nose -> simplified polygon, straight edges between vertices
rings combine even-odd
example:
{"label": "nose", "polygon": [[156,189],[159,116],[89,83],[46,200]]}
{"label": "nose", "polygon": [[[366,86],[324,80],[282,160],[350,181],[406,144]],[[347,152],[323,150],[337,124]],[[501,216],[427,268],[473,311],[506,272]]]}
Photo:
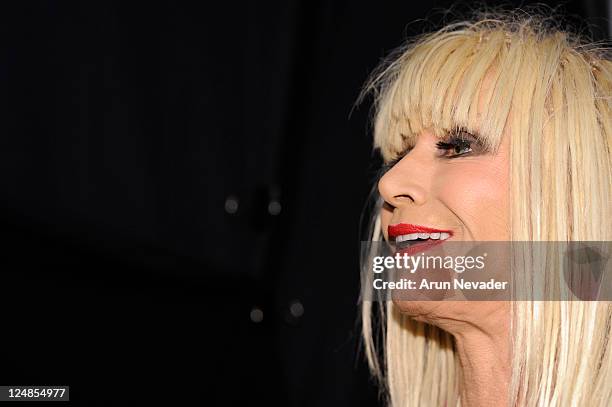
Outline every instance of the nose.
{"label": "nose", "polygon": [[419,206],[425,204],[428,198],[433,169],[433,164],[417,146],[405,156],[389,170],[385,173],[378,183],[378,189],[381,196],[386,203],[396,208],[405,205],[414,205]]}

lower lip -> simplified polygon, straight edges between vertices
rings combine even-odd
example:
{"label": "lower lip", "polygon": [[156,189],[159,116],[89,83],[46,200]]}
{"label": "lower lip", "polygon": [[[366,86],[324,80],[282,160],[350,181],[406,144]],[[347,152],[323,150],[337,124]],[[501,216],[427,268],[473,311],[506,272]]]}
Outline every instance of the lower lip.
{"label": "lower lip", "polygon": [[410,255],[421,252],[424,252],[436,246],[443,244],[447,239],[443,240],[429,240],[406,247],[408,248],[398,250],[396,253]]}

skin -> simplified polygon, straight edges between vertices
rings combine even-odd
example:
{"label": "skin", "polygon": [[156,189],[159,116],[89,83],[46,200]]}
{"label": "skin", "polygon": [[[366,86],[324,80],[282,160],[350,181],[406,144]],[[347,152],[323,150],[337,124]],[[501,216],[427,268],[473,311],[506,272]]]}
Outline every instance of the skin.
{"label": "skin", "polygon": [[[494,152],[477,151],[455,158],[445,158],[435,144],[440,140],[430,131],[426,130],[419,134],[415,146],[380,179],[378,189],[385,202],[381,215],[384,236],[388,240],[388,226],[399,223],[410,223],[453,232],[451,240],[468,241],[496,241],[509,240],[509,133],[504,134],[498,150]],[[463,406],[502,406],[507,395],[510,375],[509,312],[509,303],[504,301],[455,302],[431,301],[407,301],[393,300],[401,312],[421,321],[437,326],[453,335],[455,339],[462,374],[460,380],[460,393]]]}

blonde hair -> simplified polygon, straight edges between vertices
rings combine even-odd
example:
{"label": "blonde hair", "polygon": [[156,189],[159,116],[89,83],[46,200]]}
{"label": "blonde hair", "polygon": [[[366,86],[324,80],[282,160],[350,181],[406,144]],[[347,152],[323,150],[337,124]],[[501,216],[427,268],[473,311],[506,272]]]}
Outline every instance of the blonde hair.
{"label": "blonde hair", "polygon": [[[393,160],[410,146],[421,131],[431,128],[438,136],[458,126],[479,134],[492,150],[498,146],[503,132],[511,128],[510,189],[511,202],[510,227],[511,241],[612,241],[612,128],[611,117],[612,64],[608,48],[583,42],[577,36],[551,25],[552,20],[516,13],[479,16],[472,20],[448,25],[436,32],[422,36],[403,47],[374,74],[364,90],[375,98],[374,143],[385,161]],[[612,343],[611,339],[612,305],[609,301],[513,301],[511,307],[512,373],[508,406],[608,406],[612,404]],[[391,301],[378,304],[363,300],[362,313],[364,343],[370,368],[380,380],[389,402],[393,407],[460,405],[458,378],[460,374],[453,337],[445,331],[402,315]],[[372,240],[381,239],[380,220],[377,212],[374,217]],[[551,256],[533,268],[554,265],[555,256]],[[480,89],[486,77],[492,81],[486,93]],[[478,111],[479,98],[484,98],[484,111]],[[382,326],[380,332],[375,329],[377,319]]]}

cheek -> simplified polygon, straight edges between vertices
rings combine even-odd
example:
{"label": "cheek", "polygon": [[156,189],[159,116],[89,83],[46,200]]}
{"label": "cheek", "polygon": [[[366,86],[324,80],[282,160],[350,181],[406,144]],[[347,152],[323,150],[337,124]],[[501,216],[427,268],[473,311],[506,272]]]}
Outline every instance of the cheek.
{"label": "cheek", "polygon": [[473,240],[480,241],[509,239],[508,168],[503,162],[486,162],[463,162],[460,167],[450,168],[444,175],[439,177],[440,181],[437,186],[439,199],[451,210]]}

